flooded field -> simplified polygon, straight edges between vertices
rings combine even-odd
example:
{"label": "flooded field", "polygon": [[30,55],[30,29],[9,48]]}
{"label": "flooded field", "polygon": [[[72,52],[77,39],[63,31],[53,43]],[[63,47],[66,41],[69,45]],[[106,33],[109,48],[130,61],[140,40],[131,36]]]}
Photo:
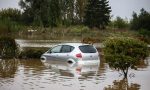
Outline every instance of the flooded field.
{"label": "flooded field", "polygon": [[[35,48],[42,48],[40,47],[47,48],[52,47],[57,44],[64,43],[81,43],[81,41],[79,40],[29,40],[19,39],[15,39],[15,40],[20,47],[22,48],[29,47],[27,48],[31,48],[35,47],[33,48],[37,47]],[[94,43],[93,45],[98,48],[102,48],[105,46],[101,43]]]}
{"label": "flooded field", "polygon": [[149,87],[150,79],[149,81],[150,71],[150,67],[149,62],[150,64],[150,58],[149,58],[144,61],[140,63],[142,64],[138,66],[138,70],[130,70],[128,80],[124,80],[122,75],[120,74],[116,71],[109,68],[107,64],[104,60],[101,60],[100,64],[88,64],[84,65],[80,64],[69,64],[65,62],[57,61],[48,61],[44,62],[44,63],[39,60],[31,60],[33,59],[27,60],[0,60],[0,90],[149,90],[150,86]]}
{"label": "flooded field", "polygon": [[76,40],[29,40],[19,39],[15,39],[15,40],[20,46],[21,47],[51,47],[57,44],[59,44],[63,42],[64,43],[73,43],[77,42],[77,43],[82,41]]}
{"label": "flooded field", "polygon": [[[122,73],[109,68],[108,64],[102,59],[101,59],[100,63],[96,64],[90,64],[90,63],[85,65],[79,64],[68,64],[67,62],[57,61],[51,61],[41,62],[40,59],[34,60],[36,59],[31,59],[23,60],[25,59],[19,60],[20,59],[4,60],[0,60],[0,90],[149,90],[150,86],[149,87],[150,79],[149,81],[150,73],[150,67],[149,62],[150,64],[150,58],[147,58],[145,61],[141,61],[141,64],[139,65],[137,70],[130,70],[129,73],[128,80],[124,79],[123,80],[123,75],[119,74]],[[56,44],[63,42],[80,42],[80,40],[76,39],[71,40],[73,41],[65,40],[36,40],[32,40],[16,39],[16,41],[22,48],[27,47],[31,48],[44,47],[50,47]],[[97,46],[99,45],[101,47],[100,42]]]}

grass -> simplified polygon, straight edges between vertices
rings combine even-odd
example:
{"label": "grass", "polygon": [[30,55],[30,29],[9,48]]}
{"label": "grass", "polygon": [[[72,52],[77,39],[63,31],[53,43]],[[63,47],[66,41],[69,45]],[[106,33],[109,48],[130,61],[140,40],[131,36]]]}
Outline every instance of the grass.
{"label": "grass", "polygon": [[[79,26],[80,25],[76,26],[65,27],[49,28],[30,28],[26,27],[26,29],[19,31],[18,34],[15,33],[16,38],[29,39],[42,40],[40,39],[45,40],[82,40],[84,38],[93,38],[100,39],[101,43],[102,42],[108,37],[114,36],[119,37],[130,37],[137,38],[138,36],[138,32],[129,30],[124,30],[118,29],[120,30],[112,29],[101,30],[95,29],[88,29],[90,28],[83,26]],[[29,29],[38,30],[33,32],[28,32],[28,28]]]}

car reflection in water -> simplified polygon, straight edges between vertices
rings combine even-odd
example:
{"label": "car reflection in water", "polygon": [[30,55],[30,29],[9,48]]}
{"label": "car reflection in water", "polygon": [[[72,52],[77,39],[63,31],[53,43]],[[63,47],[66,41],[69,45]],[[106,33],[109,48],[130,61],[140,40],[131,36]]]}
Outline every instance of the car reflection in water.
{"label": "car reflection in water", "polygon": [[[94,63],[88,63],[85,61],[87,63],[71,63],[59,61],[49,60],[43,62],[43,64],[47,67],[45,68],[49,68],[55,72],[61,75],[61,76],[76,77],[89,76],[93,76],[94,73],[95,75],[98,71],[99,65],[99,63],[95,62],[96,63],[92,62]],[[42,59],[41,61],[43,61]]]}

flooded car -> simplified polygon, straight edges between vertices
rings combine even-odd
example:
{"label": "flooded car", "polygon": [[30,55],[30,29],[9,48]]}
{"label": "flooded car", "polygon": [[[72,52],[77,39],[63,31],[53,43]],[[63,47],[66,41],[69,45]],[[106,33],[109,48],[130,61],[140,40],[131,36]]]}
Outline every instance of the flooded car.
{"label": "flooded car", "polygon": [[97,50],[93,45],[80,43],[63,43],[65,44],[60,44],[56,45],[50,49],[41,56],[41,60],[43,61],[50,60],[63,60],[70,63],[85,63],[89,62],[94,63],[92,62],[96,63],[95,62],[99,63],[100,61],[100,59],[99,54]]}

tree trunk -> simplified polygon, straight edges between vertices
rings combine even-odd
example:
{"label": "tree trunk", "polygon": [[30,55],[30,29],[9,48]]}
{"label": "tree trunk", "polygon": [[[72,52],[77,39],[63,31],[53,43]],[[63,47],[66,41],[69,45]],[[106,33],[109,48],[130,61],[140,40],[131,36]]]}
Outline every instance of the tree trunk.
{"label": "tree trunk", "polygon": [[128,72],[128,68],[124,69],[126,70],[123,69],[122,71],[124,75],[124,78],[128,79],[127,78]]}

